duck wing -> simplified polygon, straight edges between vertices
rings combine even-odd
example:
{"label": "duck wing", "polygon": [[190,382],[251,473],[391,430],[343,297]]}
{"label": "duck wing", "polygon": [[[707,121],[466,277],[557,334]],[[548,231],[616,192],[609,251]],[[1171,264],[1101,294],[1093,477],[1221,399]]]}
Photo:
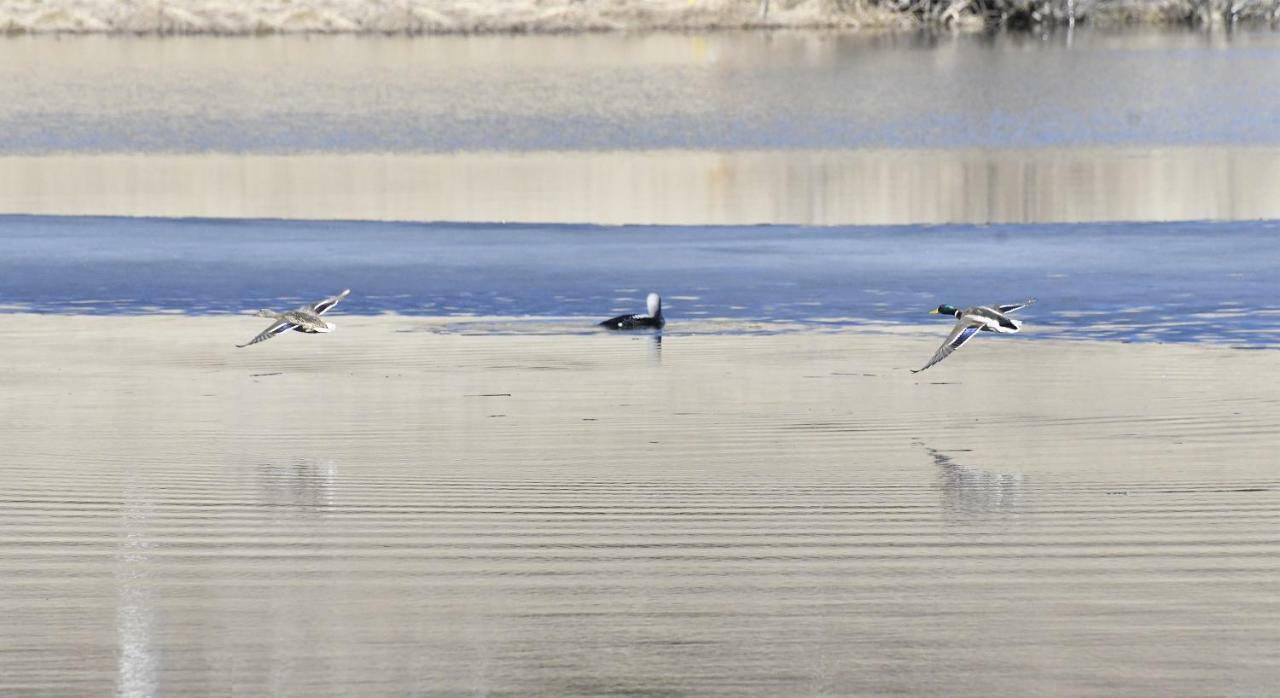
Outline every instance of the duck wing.
{"label": "duck wing", "polygon": [[350,289],[345,289],[340,294],[325,299],[307,307],[308,310],[316,315],[321,315],[334,307],[350,293]]}
{"label": "duck wing", "polygon": [[266,340],[288,331],[295,329],[298,325],[285,319],[278,320],[262,332],[245,344],[237,345],[238,348],[243,348]]}
{"label": "duck wing", "polygon": [[1020,303],[1000,305],[995,306],[999,311],[1001,313],[1009,313],[1023,308],[1036,302],[1036,299],[1030,298]]}
{"label": "duck wing", "polygon": [[982,325],[978,323],[962,320],[955,325],[955,326],[944,342],[927,364],[920,369],[911,371],[913,373],[919,373],[940,362],[966,343],[981,330]]}
{"label": "duck wing", "polygon": [[318,315],[307,310],[301,310],[287,312],[282,315],[282,320],[290,323],[298,330],[304,332],[327,332],[331,328],[329,324]]}

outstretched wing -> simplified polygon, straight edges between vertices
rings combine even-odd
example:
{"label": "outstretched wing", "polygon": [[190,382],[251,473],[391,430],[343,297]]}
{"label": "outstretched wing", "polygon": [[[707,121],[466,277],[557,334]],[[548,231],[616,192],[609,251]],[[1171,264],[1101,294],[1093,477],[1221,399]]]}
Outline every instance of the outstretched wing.
{"label": "outstretched wing", "polygon": [[995,307],[1002,313],[1009,313],[1023,308],[1036,302],[1036,299],[1030,298],[1020,303],[1001,305]]}
{"label": "outstretched wing", "polygon": [[943,360],[968,341],[980,331],[982,325],[962,321],[957,323],[948,337],[926,365],[912,373],[917,373],[925,370]]}
{"label": "outstretched wing", "polygon": [[284,320],[278,320],[261,333],[245,344],[237,345],[238,348],[242,348],[264,341],[282,333],[295,329],[297,324]]}
{"label": "outstretched wing", "polygon": [[334,307],[350,293],[350,289],[346,289],[336,296],[330,297],[316,303],[308,308],[315,315],[321,315]]}

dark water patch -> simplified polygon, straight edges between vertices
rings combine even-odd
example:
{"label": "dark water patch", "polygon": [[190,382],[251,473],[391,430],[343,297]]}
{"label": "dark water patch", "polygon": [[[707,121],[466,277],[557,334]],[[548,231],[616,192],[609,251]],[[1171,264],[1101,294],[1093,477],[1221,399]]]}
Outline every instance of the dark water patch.
{"label": "dark water patch", "polygon": [[[1040,302],[1022,312],[1029,334],[1143,342],[1215,342],[1247,347],[1275,346],[1280,330],[1274,271],[1280,264],[1276,222],[860,227],[613,227],[554,225],[448,224],[0,216],[0,298],[7,309],[69,314],[232,313],[311,302],[347,287],[355,290],[337,311],[357,315],[597,317],[642,309],[648,290],[662,291],[670,331],[704,316],[743,322],[727,331],[750,331],[749,322],[797,322],[818,327],[929,321],[928,310],[943,302],[959,305],[1016,301],[1034,295]],[[570,331],[595,331],[586,324]]]}

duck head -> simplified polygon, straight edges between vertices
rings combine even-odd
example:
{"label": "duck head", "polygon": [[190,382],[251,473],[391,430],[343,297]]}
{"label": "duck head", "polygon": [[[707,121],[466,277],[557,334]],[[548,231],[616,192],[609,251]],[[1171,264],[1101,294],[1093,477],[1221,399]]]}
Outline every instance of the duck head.
{"label": "duck head", "polygon": [[279,314],[274,311],[267,309],[259,309],[255,315],[258,317],[267,318],[277,318]]}
{"label": "duck head", "polygon": [[930,314],[936,314],[954,316],[959,316],[959,310],[951,305],[944,304],[939,306],[935,309],[930,311]]}

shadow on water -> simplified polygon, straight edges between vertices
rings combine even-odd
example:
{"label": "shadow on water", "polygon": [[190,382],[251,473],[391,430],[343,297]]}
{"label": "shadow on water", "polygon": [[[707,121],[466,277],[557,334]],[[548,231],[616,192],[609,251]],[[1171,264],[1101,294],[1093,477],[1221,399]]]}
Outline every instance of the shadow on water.
{"label": "shadow on water", "polygon": [[1024,479],[1021,473],[996,472],[959,463],[950,456],[936,449],[926,446],[925,450],[937,465],[939,486],[942,496],[942,506],[947,518],[960,522],[979,520],[1018,514],[1023,494]]}

